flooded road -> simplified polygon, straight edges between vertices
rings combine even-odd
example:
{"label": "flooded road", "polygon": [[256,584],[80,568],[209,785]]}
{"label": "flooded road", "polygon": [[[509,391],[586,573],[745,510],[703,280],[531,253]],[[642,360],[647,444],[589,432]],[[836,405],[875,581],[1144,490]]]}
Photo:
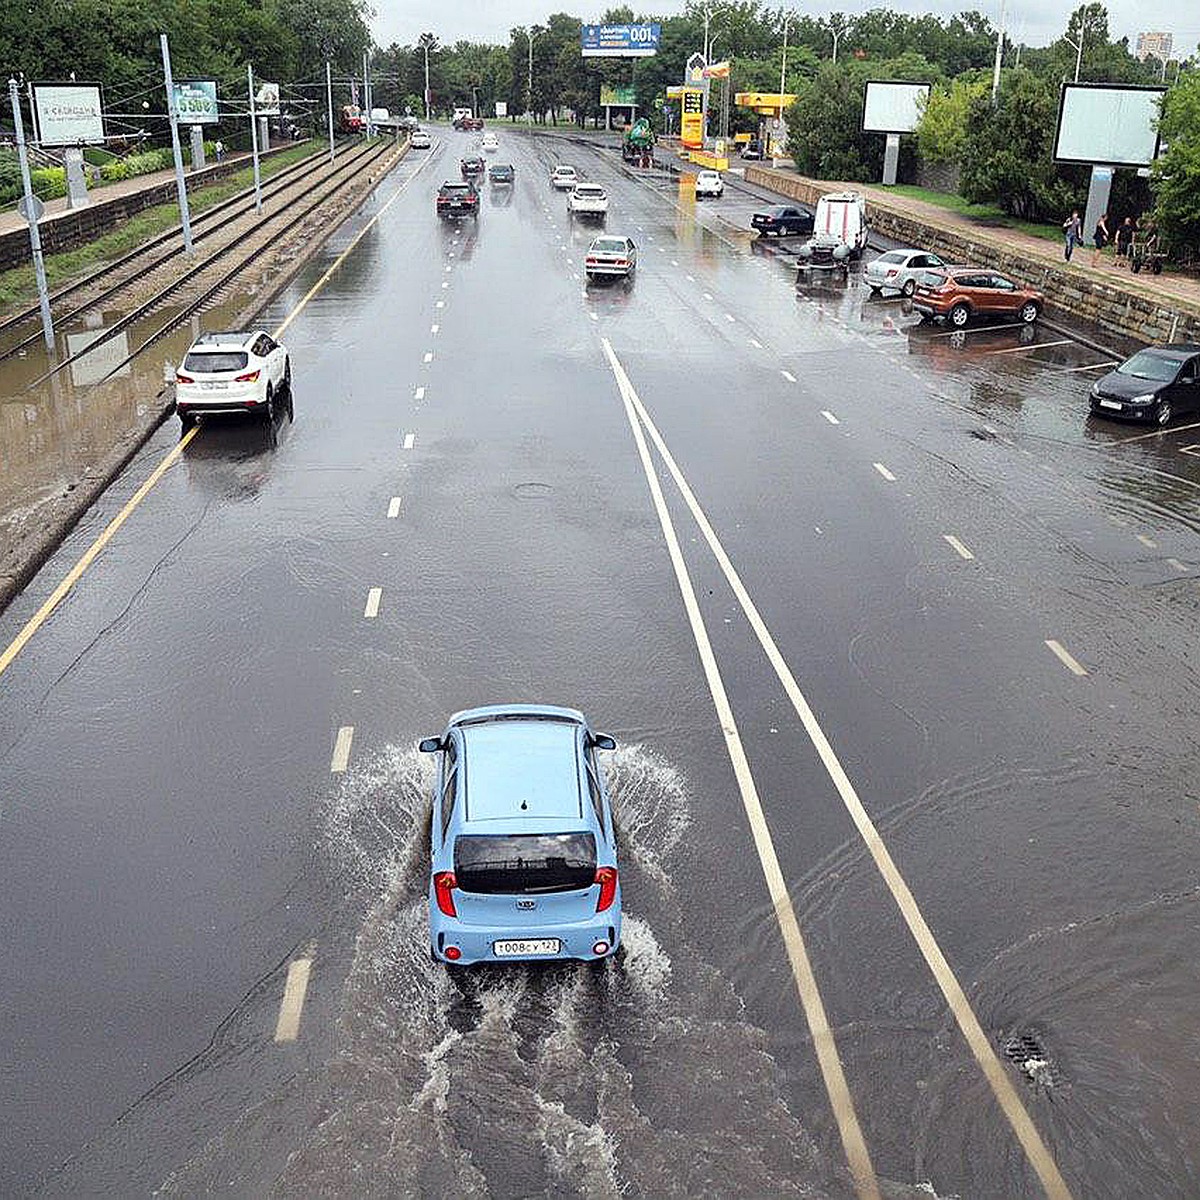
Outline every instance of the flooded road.
{"label": "flooded road", "polygon": [[[1075,1196],[1179,1196],[1200,1191],[1200,1069],[1188,965],[1200,954],[1195,619],[1200,603],[1200,430],[1127,428],[1088,420],[1086,395],[1106,352],[1049,328],[941,330],[847,279],[798,280],[785,248],[750,242],[748,193],[697,205],[685,179],[635,180],[578,146],[557,152],[610,188],[608,231],[636,239],[640,266],[631,282],[585,287],[581,261],[595,229],[570,222],[548,181],[554,146],[501,130],[517,187],[485,190],[479,222],[439,225],[432,196],[474,140],[443,136],[426,167],[393,177],[266,314],[268,328],[287,318],[341,253],[359,242],[283,333],[295,366],[295,421],[267,430],[220,422],[203,428],[0,679],[0,877],[3,881],[0,1188],[5,1194],[731,1195],[1007,1197],[1041,1194],[1052,1171]],[[557,965],[448,972],[430,962],[425,941],[429,780],[413,746],[467,705],[525,699],[578,705],[623,746],[607,765],[624,871],[624,956],[595,969]],[[165,425],[0,621],[3,647],[179,438]],[[312,966],[297,1039],[275,1040],[285,981],[296,961]],[[850,1169],[846,1129],[860,1128],[872,1184]],[[815,1020],[789,920],[801,936],[825,1023]]]}

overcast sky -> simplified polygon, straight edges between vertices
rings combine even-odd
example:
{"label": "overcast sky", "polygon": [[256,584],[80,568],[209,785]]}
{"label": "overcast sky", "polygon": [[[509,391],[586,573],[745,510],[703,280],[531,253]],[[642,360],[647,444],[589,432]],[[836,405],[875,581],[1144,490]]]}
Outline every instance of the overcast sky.
{"label": "overcast sky", "polygon": [[[551,12],[569,11],[585,20],[595,20],[616,3],[601,2],[593,8],[563,0],[372,0],[378,14],[371,26],[378,45],[412,44],[423,30],[432,30],[444,42],[452,43],[461,39],[478,42],[507,43],[510,28],[540,22]],[[1162,30],[1174,33],[1176,51],[1193,52],[1200,41],[1200,4],[1195,0],[1112,0],[1108,5],[1112,37],[1129,36],[1132,46],[1139,31]],[[1045,45],[1062,33],[1069,15],[1081,0],[1010,0],[1006,25],[1012,37],[1029,45]],[[997,22],[999,18],[999,0],[974,3],[970,0],[896,0],[884,5],[863,0],[819,1],[794,6],[815,17],[836,10],[850,15],[879,6],[914,14],[928,12],[950,15],[963,10],[977,9]],[[681,12],[684,4],[667,1],[646,7],[663,15]],[[787,0],[771,0],[773,8],[785,4]],[[630,4],[636,13],[640,5]]]}

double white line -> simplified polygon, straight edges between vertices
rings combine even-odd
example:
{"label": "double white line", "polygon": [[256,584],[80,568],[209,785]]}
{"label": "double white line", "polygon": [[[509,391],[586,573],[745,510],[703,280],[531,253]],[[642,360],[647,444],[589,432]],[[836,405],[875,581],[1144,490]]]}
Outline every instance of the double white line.
{"label": "double white line", "polygon": [[901,874],[722,545],[607,339],[602,340],[604,351],[616,379],[665,540],[739,788],[850,1169],[860,1198],[879,1198],[880,1191],[801,932],[791,901],[729,700],[646,439],[649,435],[738,601],[946,999],[960,1029],[1049,1197],[1069,1199],[1070,1193],[1050,1153],[1029,1116]]}

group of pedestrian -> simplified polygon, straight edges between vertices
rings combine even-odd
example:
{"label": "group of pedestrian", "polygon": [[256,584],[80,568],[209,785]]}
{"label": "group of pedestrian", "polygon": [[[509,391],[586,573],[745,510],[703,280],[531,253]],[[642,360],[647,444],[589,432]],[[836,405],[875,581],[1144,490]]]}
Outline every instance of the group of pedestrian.
{"label": "group of pedestrian", "polygon": [[[1119,268],[1125,266],[1130,260],[1136,240],[1143,253],[1152,254],[1157,248],[1157,230],[1152,218],[1136,219],[1127,215],[1113,234],[1109,229],[1107,212],[1100,214],[1092,235],[1093,256],[1090,264],[1094,267],[1100,266],[1104,249],[1112,243],[1115,247],[1115,265]],[[1074,210],[1063,224],[1065,241],[1064,252],[1065,260],[1069,262],[1076,246],[1085,244],[1079,210]]]}

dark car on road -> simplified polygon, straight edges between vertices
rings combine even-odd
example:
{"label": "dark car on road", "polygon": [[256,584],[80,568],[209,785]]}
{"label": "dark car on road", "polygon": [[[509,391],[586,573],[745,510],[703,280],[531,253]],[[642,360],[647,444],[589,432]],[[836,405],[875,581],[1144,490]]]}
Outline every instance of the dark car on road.
{"label": "dark car on road", "polygon": [[484,160],[480,155],[467,156],[461,160],[461,174],[464,179],[473,179],[482,176],[485,170],[485,165]]}
{"label": "dark car on road", "polygon": [[1020,284],[1005,275],[990,269],[973,266],[943,266],[922,273],[918,278],[912,306],[925,319],[944,319],[957,328],[963,327],[974,317],[1014,317],[1027,325],[1036,322],[1044,305],[1044,296],[1040,291]]}
{"label": "dark car on road", "polygon": [[513,184],[515,180],[515,167],[511,164],[498,164],[490,166],[488,174],[491,184]]}
{"label": "dark car on road", "polygon": [[477,218],[479,210],[479,194],[473,182],[469,180],[461,183],[453,181],[445,181],[439,190],[436,202],[437,215],[443,219],[459,218],[468,216]]}
{"label": "dark car on road", "polygon": [[1096,415],[1135,420],[1153,421],[1165,426],[1175,414],[1200,411],[1200,344],[1177,343],[1140,350],[1092,386],[1090,398],[1091,412]]}
{"label": "dark car on road", "polygon": [[815,218],[812,214],[796,206],[775,206],[753,214],[751,224],[761,237],[773,233],[781,236],[790,235],[808,235],[813,233]]}

